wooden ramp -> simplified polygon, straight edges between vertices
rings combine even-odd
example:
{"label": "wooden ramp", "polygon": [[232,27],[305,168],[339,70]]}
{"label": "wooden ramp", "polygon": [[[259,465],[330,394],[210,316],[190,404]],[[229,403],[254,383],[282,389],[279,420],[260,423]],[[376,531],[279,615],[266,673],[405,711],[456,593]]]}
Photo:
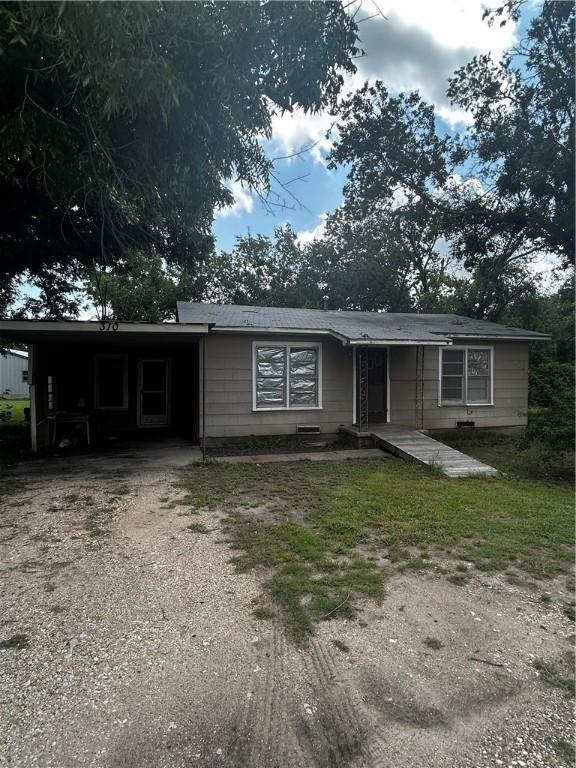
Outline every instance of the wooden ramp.
{"label": "wooden ramp", "polygon": [[495,476],[498,470],[485,464],[430,437],[417,430],[407,427],[382,424],[369,428],[373,438],[380,447],[402,458],[414,460],[427,465],[438,465],[448,477],[454,478],[476,476]]}

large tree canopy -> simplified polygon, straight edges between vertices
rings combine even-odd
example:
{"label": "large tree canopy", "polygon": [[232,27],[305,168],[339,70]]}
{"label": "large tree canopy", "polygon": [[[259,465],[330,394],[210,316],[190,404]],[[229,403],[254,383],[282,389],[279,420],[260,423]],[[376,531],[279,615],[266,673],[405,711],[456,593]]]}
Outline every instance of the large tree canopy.
{"label": "large tree canopy", "polygon": [[416,230],[424,233],[432,216],[435,232],[447,240],[453,264],[470,275],[468,287],[457,283],[455,295],[462,312],[497,319],[509,303],[531,287],[526,265],[535,254],[556,255],[565,268],[574,262],[574,8],[571,2],[545,2],[539,15],[532,21],[525,40],[498,64],[484,56],[475,59],[456,73],[448,89],[452,102],[470,112],[472,124],[462,137],[440,133],[433,107],[424,103],[418,93],[391,95],[383,83],[367,84],[342,104],[338,141],[331,155],[332,166],[347,164],[350,168],[345,189],[345,206],[353,205],[356,212],[356,228],[370,229],[382,211],[388,211],[394,196],[407,198],[394,215],[397,221],[408,216]]}
{"label": "large tree canopy", "polygon": [[33,277],[72,269],[97,257],[112,265],[129,250],[153,243],[157,253],[180,264],[203,255],[211,244],[210,230],[214,208],[232,201],[224,179],[235,178],[266,188],[270,166],[258,140],[269,135],[273,110],[332,108],[343,81],[341,71],[354,71],[351,58],[356,52],[356,27],[340,3],[332,2],[192,2],[41,2],[0,3],[0,192],[3,202],[0,212],[0,279],[8,291],[11,279],[27,271]]}

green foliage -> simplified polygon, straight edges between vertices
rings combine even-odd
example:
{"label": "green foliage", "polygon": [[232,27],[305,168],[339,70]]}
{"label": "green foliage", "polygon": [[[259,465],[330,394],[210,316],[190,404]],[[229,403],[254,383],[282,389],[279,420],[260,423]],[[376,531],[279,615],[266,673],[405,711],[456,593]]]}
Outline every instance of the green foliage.
{"label": "green foliage", "polygon": [[99,317],[130,321],[162,322],[175,319],[177,301],[197,298],[198,280],[190,268],[168,263],[154,250],[146,252],[140,251],[129,251],[113,269],[101,270],[88,269],[85,284],[85,291],[98,310]]}
{"label": "green foliage", "polygon": [[[3,254],[0,279],[9,295],[25,273],[47,291],[52,279],[74,284],[79,266],[96,260],[112,266],[129,250],[154,245],[161,256],[178,263],[192,264],[210,250],[212,217],[215,206],[230,204],[232,198],[224,180],[234,178],[254,187],[267,189],[270,164],[258,139],[270,136],[272,114],[300,107],[307,111],[333,106],[342,84],[341,71],[355,71],[351,58],[356,54],[356,24],[340,3],[257,3],[65,2],[57,3],[4,3],[0,8],[0,136],[0,187],[3,203],[0,213],[0,245]],[[61,304],[62,290],[47,296],[44,309],[54,314],[68,313],[74,306]]]}
{"label": "green foliage", "polygon": [[[462,137],[439,134],[433,108],[414,93],[391,95],[383,83],[368,84],[343,102],[340,112],[339,137],[331,156],[331,165],[346,164],[349,170],[345,193],[346,205],[354,204],[356,224],[377,232],[377,219],[393,217],[401,228],[410,217],[416,237],[406,238],[416,251],[427,253],[421,244],[432,221],[437,242],[442,237],[449,242],[452,272],[442,284],[454,310],[463,314],[495,320],[521,296],[534,294],[534,280],[526,266],[537,252],[556,254],[565,269],[573,262],[574,242],[574,135],[574,50],[573,43],[574,9],[570,3],[544,2],[541,14],[532,21],[522,45],[495,64],[488,56],[477,57],[453,75],[448,94],[455,105],[471,112],[473,123]],[[396,263],[396,250],[386,244],[382,263],[391,282],[403,275]],[[434,257],[429,263],[433,277],[438,265],[438,243],[432,238],[428,244]],[[462,175],[464,167],[474,168],[469,178]],[[406,199],[396,208],[392,203],[400,195]],[[465,278],[455,277],[456,268],[467,273]],[[378,240],[374,237],[373,254],[377,258]],[[410,295],[418,299],[418,292],[412,285]]]}

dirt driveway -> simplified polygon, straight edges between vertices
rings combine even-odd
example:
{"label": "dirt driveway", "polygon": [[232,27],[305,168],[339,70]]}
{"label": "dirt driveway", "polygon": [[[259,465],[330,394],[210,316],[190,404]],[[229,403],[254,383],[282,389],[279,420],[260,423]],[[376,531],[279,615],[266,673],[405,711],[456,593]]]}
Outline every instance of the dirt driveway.
{"label": "dirt driveway", "polygon": [[256,620],[252,612],[262,586],[257,575],[234,573],[220,526],[225,513],[205,512],[191,520],[182,506],[170,504],[181,492],[174,486],[175,470],[133,462],[116,468],[82,464],[43,470],[21,477],[22,489],[3,499],[0,520],[2,577],[0,641],[9,646],[0,650],[0,765],[5,766],[82,766],[278,768],[549,766],[569,765],[573,702],[562,689],[545,683],[533,663],[537,657],[558,666],[573,647],[573,625],[558,609],[545,606],[537,595],[494,577],[477,576],[464,586],[453,585],[433,573],[396,576],[389,584],[383,604],[364,603],[360,621],[324,621],[307,648],[297,649],[274,622]]}

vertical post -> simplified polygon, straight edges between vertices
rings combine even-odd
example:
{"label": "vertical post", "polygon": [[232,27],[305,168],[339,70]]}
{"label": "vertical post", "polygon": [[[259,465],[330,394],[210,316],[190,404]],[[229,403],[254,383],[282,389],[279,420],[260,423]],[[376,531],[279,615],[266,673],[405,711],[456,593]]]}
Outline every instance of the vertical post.
{"label": "vertical post", "polygon": [[30,429],[31,449],[35,454],[38,450],[37,421],[37,401],[36,403],[37,393],[35,355],[34,345],[28,345],[28,374],[29,384],[30,406]]}
{"label": "vertical post", "polygon": [[359,406],[358,424],[360,431],[367,431],[368,425],[368,351],[364,346],[358,349],[358,362],[357,366],[358,370]]}
{"label": "vertical post", "polygon": [[206,460],[206,431],[205,427],[206,415],[205,403],[206,383],[206,354],[205,350],[206,344],[206,335],[202,335],[202,418],[201,441],[201,446],[203,462]]}
{"label": "vertical post", "polygon": [[357,348],[353,346],[352,349],[352,375],[353,379],[352,386],[352,395],[353,399],[352,410],[352,424],[357,426]]}
{"label": "vertical post", "polygon": [[423,411],[424,368],[424,346],[418,345],[416,353],[416,429],[422,429],[424,420]]}

